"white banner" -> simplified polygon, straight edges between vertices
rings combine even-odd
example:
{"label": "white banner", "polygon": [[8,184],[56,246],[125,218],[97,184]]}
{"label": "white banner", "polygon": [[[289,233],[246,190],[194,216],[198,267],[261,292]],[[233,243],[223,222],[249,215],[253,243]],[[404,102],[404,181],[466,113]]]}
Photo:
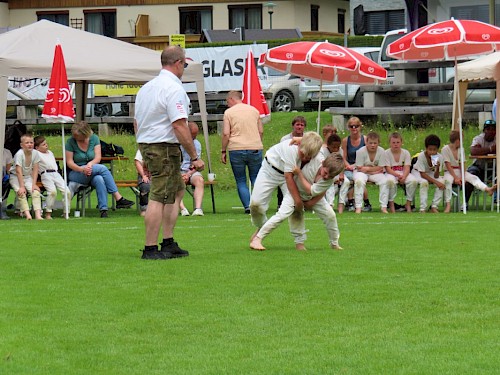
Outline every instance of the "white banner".
{"label": "white banner", "polygon": [[[243,75],[245,67],[245,61],[249,49],[252,50],[255,59],[259,58],[261,54],[267,52],[267,44],[255,44],[251,45],[220,47],[196,48],[190,48],[186,49],[186,56],[194,61],[202,63],[205,82],[205,92],[221,92],[232,90],[242,90],[243,82]],[[260,79],[264,79],[266,75],[264,68],[258,66],[258,74]],[[185,87],[188,92],[196,92],[195,84],[186,84]]]}

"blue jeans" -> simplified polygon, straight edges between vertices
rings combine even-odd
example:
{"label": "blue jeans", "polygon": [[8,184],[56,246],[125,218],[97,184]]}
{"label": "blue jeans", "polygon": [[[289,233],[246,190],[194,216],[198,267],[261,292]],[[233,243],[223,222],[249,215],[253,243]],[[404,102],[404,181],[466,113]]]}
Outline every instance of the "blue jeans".
{"label": "blue jeans", "polygon": [[81,172],[71,171],[68,176],[70,181],[74,181],[83,185],[90,185],[94,187],[96,191],[98,202],[98,206],[99,210],[108,210],[108,193],[114,193],[118,191],[118,189],[111,174],[111,173],[107,167],[101,164],[97,164],[92,166],[92,174],[88,176]]}
{"label": "blue jeans", "polygon": [[250,202],[250,193],[247,182],[247,175],[246,168],[248,168],[248,174],[253,188],[253,186],[262,163],[262,150],[237,150],[233,151],[229,151],[230,162],[237,186],[238,194],[244,208],[248,210]]}

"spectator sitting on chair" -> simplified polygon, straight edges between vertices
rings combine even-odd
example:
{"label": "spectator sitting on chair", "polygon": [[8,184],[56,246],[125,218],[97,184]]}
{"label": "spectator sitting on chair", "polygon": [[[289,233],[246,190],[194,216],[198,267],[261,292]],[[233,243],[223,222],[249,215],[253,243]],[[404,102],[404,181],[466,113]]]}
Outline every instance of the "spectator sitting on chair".
{"label": "spectator sitting on chair", "polygon": [[[204,193],[204,179],[201,173],[192,168],[191,159],[189,155],[181,145],[181,147],[183,160],[181,166],[181,171],[182,177],[186,185],[190,185],[194,187],[193,198],[194,196],[194,210],[192,213],[193,216],[203,216],[204,214],[202,209],[202,205]],[[199,130],[198,125],[194,122],[189,122],[188,125],[196,151],[197,157],[201,159],[201,143],[196,139]],[[182,199],[180,205],[180,211],[182,216],[190,216],[189,210],[185,206]]]}
{"label": "spectator sitting on chair", "polygon": [[396,209],[394,201],[397,194],[397,189],[399,184],[404,185],[405,188],[406,198],[405,208],[407,212],[412,213],[412,202],[415,196],[417,186],[417,182],[412,174],[410,174],[411,168],[411,157],[409,151],[402,148],[403,139],[399,133],[395,132],[390,135],[389,140],[390,148],[384,151],[383,162],[385,166],[389,197],[389,211],[392,213],[396,212]]}
{"label": "spectator sitting on chair", "polygon": [[6,203],[10,190],[9,176],[8,172],[11,168],[13,159],[10,151],[6,147],[3,150],[3,156],[2,177],[2,192],[1,190],[2,197],[2,201],[0,205],[0,220],[9,220],[10,218],[5,211]]}
{"label": "spectator sitting on chair", "polygon": [[[460,145],[460,136],[458,131],[455,130],[450,132],[450,142],[448,145],[444,146],[441,152],[444,160],[445,170],[444,179],[447,181],[445,193],[445,202],[451,201],[452,189],[453,183],[460,186],[462,185]],[[476,189],[487,192],[491,197],[496,189],[496,185],[489,187],[477,176],[465,171],[465,179],[467,183],[472,185]]]}
{"label": "spectator sitting on chair", "polygon": [[140,150],[137,150],[136,155],[134,159],[135,164],[138,175],[138,185],[140,197],[139,196],[140,214],[141,216],[145,216],[148,204],[149,199],[150,185],[151,174],[145,165]]}
{"label": "spectator sitting on chair", "polygon": [[93,133],[88,123],[84,121],[73,124],[71,131],[72,135],[66,142],[66,155],[67,165],[71,170],[69,173],[69,181],[73,181],[83,185],[91,185],[96,189],[99,209],[101,218],[108,218],[108,193],[113,194],[116,201],[116,208],[129,208],[135,203],[124,198],[119,192],[112,175],[108,168],[100,163],[101,159],[101,149],[99,137]]}
{"label": "spectator sitting on chair", "polygon": [[[350,135],[342,139],[342,143],[341,145],[344,155],[345,164],[344,176],[352,182],[354,179],[353,175],[356,168],[356,152],[366,144],[366,136],[362,135],[362,129],[363,125],[361,121],[358,117],[353,116],[347,121],[347,125]],[[355,211],[355,201],[353,195],[353,188],[348,191],[347,203],[348,207],[348,211]],[[372,209],[366,188],[363,194],[364,204],[363,211],[371,211]],[[343,213],[345,206],[345,197],[339,197],[338,213]]]}
{"label": "spectator sitting on chair", "polygon": [[37,151],[33,150],[34,144],[33,137],[29,134],[25,134],[21,136],[21,149],[14,155],[14,162],[10,170],[10,183],[17,195],[19,202],[20,212],[25,216],[27,220],[33,220],[30,211],[27,199],[28,195],[31,195],[33,208],[35,215],[35,219],[39,220],[43,220],[42,216],[40,188],[36,184],[38,177],[39,165],[40,157]]}
{"label": "spectator sitting on chair", "polygon": [[[473,138],[470,150],[471,156],[480,156],[490,154],[496,154],[496,122],[493,120],[486,120],[483,126],[483,132],[479,135]],[[484,183],[485,171],[487,160],[481,159],[475,159],[472,165],[466,171],[476,176]],[[465,187],[465,202],[467,205],[474,188],[474,186],[468,182]],[[490,178],[491,176],[486,177]]]}
{"label": "spectator sitting on chair", "polygon": [[[53,153],[49,149],[45,137],[40,135],[34,138],[35,149],[39,152],[40,158],[39,169],[39,173],[41,177],[41,181],[47,193],[45,215],[45,219],[52,220],[52,212],[56,201],[58,189],[63,195],[63,202],[68,201],[68,215],[69,213],[69,203],[71,199],[71,194],[62,177],[58,170],[58,166]],[[64,210],[64,217],[66,212]]]}
{"label": "spectator sitting on chair", "polygon": [[435,213],[439,212],[438,208],[443,196],[445,188],[445,179],[439,175],[443,164],[443,157],[438,152],[440,145],[440,140],[437,135],[431,134],[425,138],[425,150],[419,153],[411,173],[412,173],[420,187],[419,189],[420,201],[420,213],[425,213],[427,210],[429,184],[435,185],[434,195],[431,206],[430,212]]}
{"label": "spectator sitting on chair", "polygon": [[355,212],[358,214],[362,212],[362,201],[363,195],[366,189],[366,184],[368,181],[376,183],[379,188],[379,196],[380,208],[382,213],[388,213],[387,209],[388,203],[388,193],[389,191],[385,174],[385,165],[383,156],[385,151],[380,145],[380,138],[378,134],[374,132],[370,132],[366,138],[366,146],[363,147],[356,151],[356,169],[353,174],[354,184]]}

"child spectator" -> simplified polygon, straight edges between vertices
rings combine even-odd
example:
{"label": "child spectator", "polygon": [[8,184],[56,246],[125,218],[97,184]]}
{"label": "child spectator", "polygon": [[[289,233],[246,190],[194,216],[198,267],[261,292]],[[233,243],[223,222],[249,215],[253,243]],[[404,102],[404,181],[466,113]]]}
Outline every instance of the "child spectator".
{"label": "child spectator", "polygon": [[[193,186],[194,190],[193,194],[195,207],[192,213],[193,216],[204,216],[202,205],[204,193],[204,179],[201,173],[192,168],[191,158],[181,145],[181,148],[183,160],[181,166],[181,173],[185,184]],[[199,132],[198,125],[194,122],[189,122],[188,124],[196,151],[197,157],[201,158],[202,149],[201,144],[196,138]],[[181,216],[189,216],[190,214],[184,204],[183,199],[180,203]]]}
{"label": "child spectator", "polygon": [[138,185],[140,197],[139,196],[140,214],[141,216],[145,216],[147,208],[150,189],[150,183],[151,175],[149,171],[145,165],[140,150],[137,150],[134,160],[135,165],[138,175]]}
{"label": "child spectator", "polygon": [[385,175],[385,165],[382,157],[384,154],[384,149],[379,146],[380,142],[380,138],[378,134],[374,132],[370,132],[366,138],[366,146],[363,147],[356,151],[356,168],[354,172],[354,184],[355,212],[362,213],[363,195],[368,181],[376,183],[379,187],[379,200],[382,213],[388,213],[387,209],[388,201],[388,192],[387,179]]}
{"label": "child spectator", "polygon": [[[340,190],[339,197],[339,201],[338,205],[346,205],[347,196],[350,186],[350,180],[346,178],[343,171],[341,173],[334,177],[332,186],[328,189],[326,193],[325,198],[329,204],[333,206],[335,197],[338,191]],[[320,151],[323,155],[325,159],[331,154],[337,153],[343,156],[343,152],[341,146],[341,139],[336,132],[335,128],[335,132],[331,132],[321,150]],[[325,134],[324,128],[322,133]]]}
{"label": "child spectator", "polygon": [[69,203],[71,200],[71,194],[64,181],[63,177],[59,174],[56,160],[51,150],[49,150],[48,145],[44,136],[37,136],[34,140],[34,145],[40,156],[39,169],[39,173],[41,177],[41,181],[47,193],[45,215],[45,219],[52,220],[52,213],[57,197],[57,189],[63,194],[63,203],[67,198],[68,206],[68,215],[69,213]]}
{"label": "child spectator", "polygon": [[7,148],[3,148],[3,156],[2,177],[2,192],[1,190],[2,197],[2,201],[0,204],[0,220],[9,220],[10,218],[6,213],[6,207],[8,195],[10,190],[9,175],[8,173],[12,165],[13,158],[11,153]]}
{"label": "child spectator", "polygon": [[385,166],[389,198],[389,210],[393,213],[396,211],[394,201],[397,194],[397,189],[399,184],[404,185],[406,194],[406,202],[405,207],[407,212],[412,212],[412,202],[414,198],[417,185],[417,181],[415,180],[414,176],[410,174],[411,166],[411,157],[409,151],[402,148],[402,137],[399,133],[395,132],[390,135],[389,140],[390,148],[384,152],[383,163]]}
{"label": "child spectator", "polygon": [[440,140],[437,135],[431,134],[425,138],[425,150],[418,154],[417,160],[413,168],[412,173],[420,187],[420,213],[425,213],[427,209],[429,183],[434,184],[436,187],[430,211],[434,213],[439,213],[438,207],[443,197],[444,188],[445,190],[444,178],[440,176],[440,171],[443,164],[442,155],[438,154],[438,152],[440,145]]}
{"label": "child spectator", "polygon": [[[451,201],[453,183],[460,186],[462,185],[461,163],[460,146],[461,148],[459,131],[453,130],[455,131],[451,131],[449,139],[450,143],[442,148],[442,155],[445,167],[445,171],[444,176],[446,189],[444,193],[445,198],[445,202]],[[474,175],[467,171],[465,171],[465,181],[469,183],[479,190],[487,192],[491,197],[496,189],[496,185],[492,187],[488,187],[485,183],[481,181],[479,177]],[[445,212],[449,212],[449,203],[446,204]]]}
{"label": "child spectator", "polygon": [[[324,159],[323,155],[320,153],[301,169],[296,166],[293,171],[297,185],[300,197],[304,204],[304,208],[313,210],[322,220],[327,230],[330,241],[330,247],[337,250],[341,250],[339,243],[339,232],[335,212],[325,199],[323,199],[326,190],[331,186],[333,178],[343,171],[344,167],[344,161],[342,156],[338,153],[333,154]],[[250,248],[256,250],[266,250],[261,241],[280,225],[285,219],[289,217],[290,230],[295,239],[295,245],[297,250],[305,250],[304,242],[306,239],[306,234],[304,218],[304,211],[295,211],[294,199],[288,191],[284,197],[282,204],[278,212],[265,223],[251,240],[250,244]]]}
{"label": "child spectator", "polygon": [[33,137],[29,134],[25,134],[21,136],[21,149],[14,155],[14,162],[10,170],[10,183],[17,195],[20,207],[21,214],[25,216],[27,220],[32,220],[28,203],[27,196],[31,194],[33,207],[35,215],[35,219],[39,220],[43,220],[41,210],[41,198],[40,189],[36,184],[38,177],[39,165],[40,157],[38,151],[33,150],[34,144]]}

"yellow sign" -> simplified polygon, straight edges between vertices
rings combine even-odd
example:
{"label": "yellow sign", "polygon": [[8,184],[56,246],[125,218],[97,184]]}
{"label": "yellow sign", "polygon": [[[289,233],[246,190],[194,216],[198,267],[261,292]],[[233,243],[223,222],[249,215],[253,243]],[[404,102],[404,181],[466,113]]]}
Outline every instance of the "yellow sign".
{"label": "yellow sign", "polygon": [[132,84],[94,84],[94,96],[115,96],[132,95],[136,95],[138,91],[142,85]]}
{"label": "yellow sign", "polygon": [[181,48],[185,48],[185,35],[183,34],[171,34],[173,35],[169,35],[169,44],[170,46],[175,45],[177,45],[181,47]]}

